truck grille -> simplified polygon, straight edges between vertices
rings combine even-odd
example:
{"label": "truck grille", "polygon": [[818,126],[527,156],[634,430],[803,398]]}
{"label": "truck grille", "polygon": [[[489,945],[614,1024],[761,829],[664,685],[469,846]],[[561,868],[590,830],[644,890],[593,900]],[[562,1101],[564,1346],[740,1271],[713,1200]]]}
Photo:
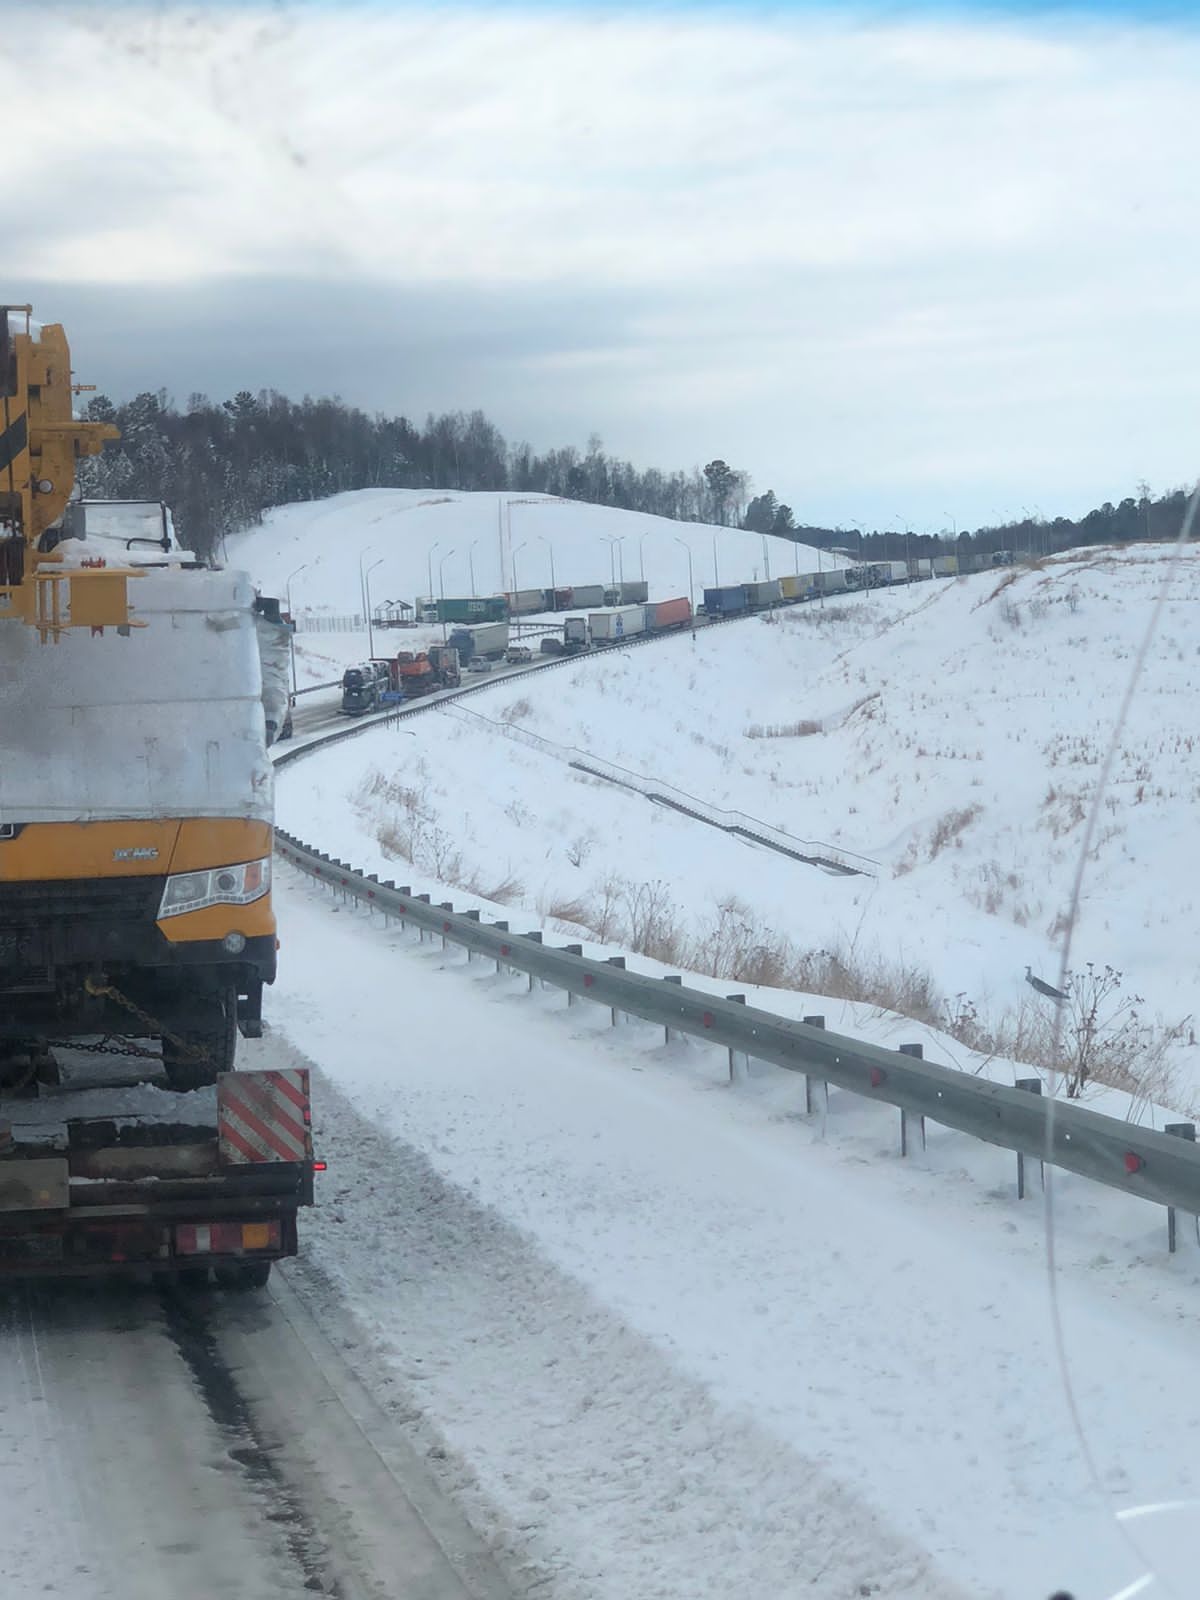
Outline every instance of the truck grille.
{"label": "truck grille", "polygon": [[10,930],[44,928],[63,922],[95,922],[111,927],[122,924],[144,924],[155,920],[166,880],[161,876],[139,876],[122,878],[26,881],[0,881],[0,929]]}

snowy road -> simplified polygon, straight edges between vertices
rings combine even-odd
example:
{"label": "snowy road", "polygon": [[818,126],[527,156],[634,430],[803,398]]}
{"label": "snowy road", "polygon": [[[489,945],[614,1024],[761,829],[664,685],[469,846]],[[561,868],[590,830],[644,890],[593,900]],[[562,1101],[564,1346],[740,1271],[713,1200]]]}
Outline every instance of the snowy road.
{"label": "snowy road", "polygon": [[[730,1087],[724,1053],[633,1022],[612,1029],[605,1007],[565,1007],[563,999],[339,905],[284,867],[276,885],[287,961],[271,1009],[280,1031],[263,1047],[287,1053],[282,1033],[325,1072],[313,1090],[320,1149],[330,1162],[294,1280],[322,1316],[335,1306],[356,1328],[347,1358],[417,1433],[472,1519],[525,1578],[516,1589],[562,1600],[724,1600],[731,1594],[1036,1599],[1063,1583],[1081,1600],[1107,1600],[1153,1561],[1165,1596],[1190,1562],[1187,1514],[1197,1488],[1188,1406],[1199,1257],[1193,1244],[1168,1259],[1158,1209],[1060,1174],[1055,1183],[1056,1294],[1067,1341],[1066,1371],[1053,1349],[1041,1208],[1016,1200],[1007,1153],[931,1127],[928,1150],[900,1164],[887,1110],[835,1093],[823,1115],[805,1118],[802,1085],[762,1065]],[[1068,1374],[1096,1478],[1068,1413]]]}
{"label": "snowy road", "polygon": [[0,1533],[0,1591],[15,1596],[46,1592],[67,1600],[160,1600],[165,1596],[279,1600],[313,1592],[351,1600],[384,1600],[402,1589],[407,1600],[502,1600],[509,1594],[461,1517],[428,1488],[425,1470],[343,1366],[283,1282],[268,1295],[238,1299],[211,1293],[164,1294],[131,1285],[48,1285],[8,1290],[0,1304],[0,1490],[6,1510]]}

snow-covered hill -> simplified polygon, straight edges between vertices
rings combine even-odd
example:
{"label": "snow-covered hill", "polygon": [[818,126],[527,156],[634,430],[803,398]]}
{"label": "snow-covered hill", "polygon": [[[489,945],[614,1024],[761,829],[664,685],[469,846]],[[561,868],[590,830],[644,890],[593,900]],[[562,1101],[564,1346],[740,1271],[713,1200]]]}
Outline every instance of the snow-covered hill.
{"label": "snow-covered hill", "polygon": [[[688,594],[690,579],[698,603],[705,585],[739,582],[845,564],[810,547],[734,529],[676,522],[645,514],[534,495],[378,489],[344,493],[325,500],[284,506],[268,512],[262,526],[228,540],[228,564],[248,570],[265,592],[284,594],[291,573],[293,609],[302,623],[362,614],[362,574],[370,571],[372,609],[391,599],[412,602],[419,594],[482,595],[513,590],[598,584],[646,579],[652,600]],[[300,634],[300,678],[327,679],[334,666],[363,656],[367,641],[364,632]],[[417,648],[435,633],[404,633],[404,646]]]}
{"label": "snow-covered hill", "polygon": [[[416,871],[530,913],[724,975],[782,981],[799,966],[812,990],[823,973],[844,986],[847,970],[878,979],[880,998],[978,1013],[1012,1054],[1046,1009],[1024,984],[1025,965],[1053,978],[1088,813],[1110,731],[1149,617],[1164,583],[1171,586],[1106,791],[1086,870],[1071,965],[1121,973],[1105,1014],[1138,995],[1140,1024],[1178,1030],[1169,1054],[1179,1104],[1200,1093],[1200,1069],[1189,1020],[1200,1010],[1200,985],[1191,953],[1195,914],[1187,826],[1198,794],[1193,701],[1198,662],[1192,619],[1200,602],[1200,552],[1190,546],[1173,565],[1169,548],[1081,552],[1040,569],[915,585],[633,649],[607,653],[474,697],[467,708],[427,715],[394,735],[376,734],[304,765],[306,783],[281,786],[281,822],[391,876],[410,859]],[[581,750],[812,840],[825,840],[875,860],[874,875],[838,879],[760,849],[572,768],[572,752]],[[521,739],[525,729],[553,742],[537,749]]]}

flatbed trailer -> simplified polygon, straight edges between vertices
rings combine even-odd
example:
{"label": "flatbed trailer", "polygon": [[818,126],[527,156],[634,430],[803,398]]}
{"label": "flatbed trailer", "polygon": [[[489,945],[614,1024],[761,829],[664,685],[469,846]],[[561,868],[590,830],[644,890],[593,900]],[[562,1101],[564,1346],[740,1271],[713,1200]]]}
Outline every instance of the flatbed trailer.
{"label": "flatbed trailer", "polygon": [[212,1267],[221,1286],[235,1289],[262,1287],[273,1261],[297,1254],[297,1212],[313,1202],[313,1174],[324,1166],[313,1159],[308,1069],[291,1069],[222,1073],[213,1088],[173,1097],[180,1109],[176,1118],[120,1110],[121,1098],[98,1084],[84,1099],[101,1107],[108,1098],[115,1109],[99,1115],[56,1116],[54,1098],[0,1103],[0,1279],[147,1273],[196,1278]]}

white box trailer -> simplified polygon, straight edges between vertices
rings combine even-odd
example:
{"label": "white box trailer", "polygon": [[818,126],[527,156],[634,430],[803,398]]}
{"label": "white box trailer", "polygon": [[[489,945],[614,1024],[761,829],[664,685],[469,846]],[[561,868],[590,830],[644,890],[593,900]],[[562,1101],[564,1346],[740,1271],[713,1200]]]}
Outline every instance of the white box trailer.
{"label": "white box trailer", "polygon": [[591,613],[588,619],[591,636],[594,642],[605,643],[642,634],[645,630],[645,608],[641,605],[629,605],[604,609]]}
{"label": "white box trailer", "polygon": [[884,568],[885,582],[889,584],[907,583],[909,579],[909,572],[907,563],[903,561],[889,561],[882,564]]}
{"label": "white box trailer", "polygon": [[447,641],[458,650],[461,660],[465,662],[477,656],[496,660],[503,656],[509,644],[510,630],[508,621],[502,621],[455,628]]}
{"label": "white box trailer", "polygon": [[933,574],[938,577],[955,576],[959,571],[958,559],[957,555],[940,555],[933,558],[932,566]]}

